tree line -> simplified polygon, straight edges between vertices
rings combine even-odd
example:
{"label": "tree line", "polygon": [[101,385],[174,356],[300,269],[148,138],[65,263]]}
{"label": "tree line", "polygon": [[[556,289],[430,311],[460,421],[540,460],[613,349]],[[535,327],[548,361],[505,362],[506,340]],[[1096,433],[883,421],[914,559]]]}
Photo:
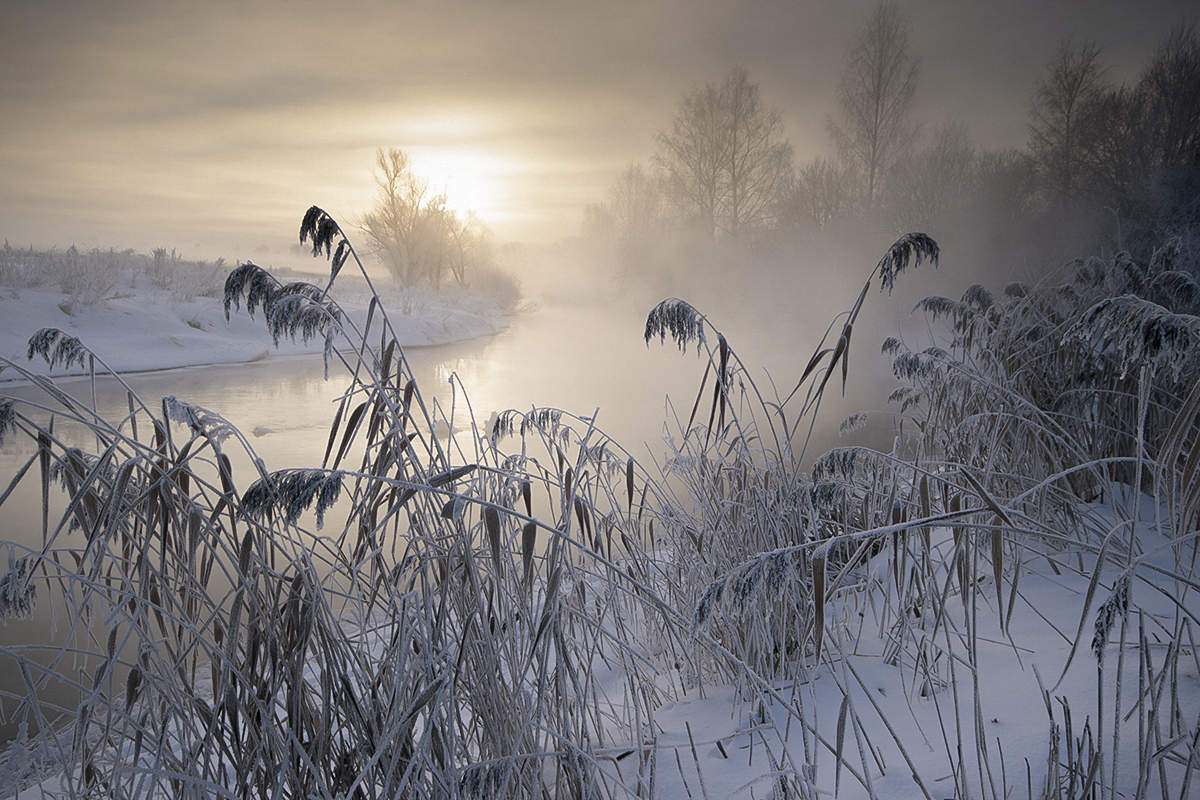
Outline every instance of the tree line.
{"label": "tree line", "polygon": [[656,151],[648,163],[633,163],[615,179],[605,199],[585,210],[585,232],[636,245],[673,232],[725,240],[759,240],[771,234],[818,230],[868,220],[898,230],[924,228],[951,212],[985,214],[1001,223],[1085,220],[1089,235],[1104,236],[1119,249],[1145,251],[1167,236],[1193,233],[1200,221],[1200,38],[1193,24],[1178,25],[1158,46],[1141,75],[1129,85],[1110,82],[1095,43],[1064,41],[1047,64],[1031,95],[1026,146],[993,152],[976,147],[960,121],[925,127],[914,120],[913,105],[919,82],[919,61],[910,41],[910,23],[895,4],[886,1],[875,8],[848,49],[838,89],[838,108],[827,124],[834,152],[797,164],[777,109],[766,102],[745,68],[735,68],[719,83],[695,88],[684,96],[669,124],[658,134]]}

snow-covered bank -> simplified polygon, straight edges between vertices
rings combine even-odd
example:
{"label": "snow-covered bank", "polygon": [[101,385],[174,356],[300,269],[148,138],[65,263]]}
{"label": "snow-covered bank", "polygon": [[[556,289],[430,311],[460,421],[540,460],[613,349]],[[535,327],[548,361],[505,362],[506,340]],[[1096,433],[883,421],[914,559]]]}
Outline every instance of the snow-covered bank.
{"label": "snow-covered bank", "polygon": [[[26,361],[28,337],[41,328],[54,327],[78,338],[113,370],[127,372],[211,364],[241,363],[286,354],[321,353],[323,341],[281,341],[276,348],[259,314],[254,320],[243,311],[233,311],[227,323],[220,298],[203,296],[180,298],[141,279],[118,295],[90,305],[72,304],[70,296],[57,290],[0,288],[0,355],[40,375],[49,373],[43,361]],[[439,345],[495,334],[508,326],[508,315],[498,302],[485,295],[461,289],[430,290],[426,288],[390,289],[384,285],[381,298],[403,346]],[[333,296],[352,320],[362,326],[371,297],[363,280],[340,275]],[[21,378],[13,370],[0,371],[0,381]],[[56,370],[54,374],[81,374],[77,366],[68,371]]]}

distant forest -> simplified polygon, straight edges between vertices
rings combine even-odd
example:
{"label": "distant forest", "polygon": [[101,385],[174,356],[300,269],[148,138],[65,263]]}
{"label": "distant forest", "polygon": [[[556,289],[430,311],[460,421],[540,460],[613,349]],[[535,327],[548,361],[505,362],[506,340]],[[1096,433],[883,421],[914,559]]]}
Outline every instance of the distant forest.
{"label": "distant forest", "polygon": [[585,210],[584,235],[618,244],[627,256],[642,257],[667,242],[699,238],[751,243],[792,242],[820,235],[839,237],[866,227],[883,233],[968,227],[1000,250],[1034,245],[1045,255],[1079,256],[1098,251],[1126,251],[1143,260],[1168,237],[1181,237],[1184,263],[1196,267],[1195,237],[1200,217],[1200,37],[1194,24],[1179,24],[1162,40],[1135,81],[1119,85],[1110,78],[1101,48],[1088,41],[1064,41],[1049,59],[1029,98],[1028,139],[1023,148],[989,151],[974,144],[963,121],[932,123],[916,118],[912,105],[920,86],[920,62],[909,41],[909,22],[893,4],[879,5],[848,48],[838,92],[839,104],[827,122],[834,152],[798,163],[784,133],[780,110],[767,102],[745,68],[735,68],[720,82],[689,91],[657,138],[657,150],[645,161],[631,164],[614,180],[605,198]]}

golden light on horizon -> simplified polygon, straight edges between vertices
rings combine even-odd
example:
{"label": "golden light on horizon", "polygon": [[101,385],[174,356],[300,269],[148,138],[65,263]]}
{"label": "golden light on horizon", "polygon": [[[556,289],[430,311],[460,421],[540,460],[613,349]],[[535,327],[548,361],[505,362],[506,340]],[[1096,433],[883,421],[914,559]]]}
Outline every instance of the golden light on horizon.
{"label": "golden light on horizon", "polygon": [[444,195],[447,207],[463,215],[472,212],[485,221],[502,214],[506,199],[511,195],[511,184],[517,167],[509,159],[489,151],[452,146],[422,146],[409,149],[413,172],[428,183],[428,187],[432,195]]}

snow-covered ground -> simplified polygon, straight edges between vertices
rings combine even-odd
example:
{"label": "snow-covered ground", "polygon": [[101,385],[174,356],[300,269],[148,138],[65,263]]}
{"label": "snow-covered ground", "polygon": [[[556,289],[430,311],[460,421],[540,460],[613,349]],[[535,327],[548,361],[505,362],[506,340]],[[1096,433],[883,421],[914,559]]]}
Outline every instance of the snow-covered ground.
{"label": "snow-covered ground", "polygon": [[[598,766],[634,795],[641,771],[645,795],[660,798],[765,798],[793,768],[807,773],[816,797],[861,798],[1040,797],[1055,794],[1046,784],[1052,720],[1062,735],[1059,763],[1067,762],[1068,732],[1076,747],[1085,727],[1097,735],[1097,683],[1102,680],[1103,714],[1110,726],[1117,692],[1117,653],[1122,644],[1115,631],[1104,650],[1104,674],[1089,644],[1094,616],[1120,570],[1104,569],[1093,601],[1088,602],[1088,577],[1095,559],[1067,551],[1056,556],[1058,575],[1045,554],[1026,553],[1017,606],[1005,631],[987,598],[995,589],[981,577],[976,653],[956,648],[954,662],[936,665],[931,672],[941,678],[931,692],[922,689],[921,673],[904,652],[894,664],[885,657],[889,627],[863,592],[870,583],[890,579],[885,563],[857,589],[848,587],[838,601],[847,616],[863,616],[857,633],[798,681],[777,683],[771,691],[751,691],[740,696],[730,684],[691,684],[681,696],[658,707],[651,724],[657,735],[640,743],[614,741],[596,756]],[[1157,797],[1161,767],[1177,787],[1185,768],[1174,751],[1185,751],[1200,704],[1200,680],[1191,646],[1172,677],[1163,662],[1178,610],[1156,587],[1161,581],[1150,568],[1171,569],[1171,547],[1152,528],[1153,502],[1143,497],[1139,535],[1142,569],[1134,568],[1136,602],[1124,643],[1128,655],[1119,696],[1123,722],[1118,755],[1118,797]],[[1169,741],[1159,742],[1148,760],[1138,750],[1138,711],[1154,691],[1154,681],[1174,681]],[[599,693],[619,703],[626,675],[601,659],[593,666],[593,680],[606,688]],[[54,797],[66,789],[59,775],[17,793],[17,797]],[[945,618],[945,641],[960,639],[966,619]],[[1124,516],[1110,505],[1091,505],[1095,518],[1115,522]],[[950,533],[941,529],[933,534],[949,565]],[[831,750],[840,745],[848,755],[840,776]],[[1100,742],[1110,765],[1113,745],[1110,728]],[[1135,646],[1143,635],[1148,653]],[[911,623],[924,628],[931,621],[916,619]]]}
{"label": "snow-covered ground", "polygon": [[[0,355],[40,375],[49,373],[43,360],[26,361],[28,338],[40,328],[58,328],[78,338],[114,371],[129,372],[208,364],[241,363],[282,355],[322,352],[323,340],[302,342],[281,341],[277,349],[259,313],[253,320],[243,311],[233,310],[227,323],[220,297],[180,298],[140,277],[137,282],[103,301],[88,305],[73,302],[64,292],[45,289],[0,287]],[[386,285],[379,286],[384,306],[403,346],[437,345],[494,334],[507,326],[507,315],[497,302],[482,294],[459,289],[436,291],[424,288],[392,289]],[[362,325],[370,299],[365,282],[350,275],[340,276],[332,294],[350,317]],[[22,376],[11,369],[0,372],[0,381],[18,379]],[[81,373],[78,366],[69,371],[56,370],[55,375]]]}

